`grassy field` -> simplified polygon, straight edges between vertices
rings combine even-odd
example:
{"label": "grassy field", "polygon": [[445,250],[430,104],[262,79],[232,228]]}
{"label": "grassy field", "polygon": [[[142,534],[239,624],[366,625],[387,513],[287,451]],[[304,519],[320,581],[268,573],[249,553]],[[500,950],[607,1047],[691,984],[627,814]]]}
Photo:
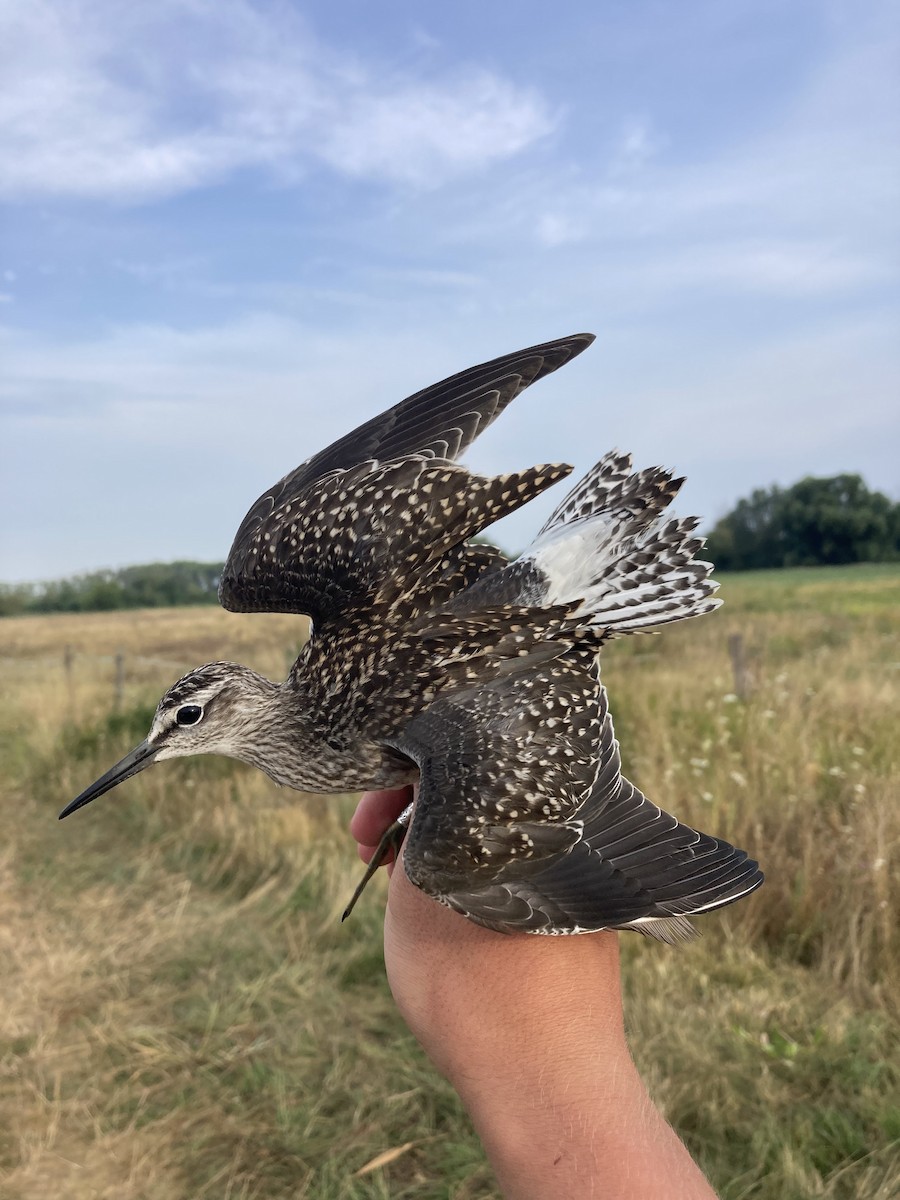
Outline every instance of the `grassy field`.
{"label": "grassy field", "polygon": [[[224,656],[281,676],[305,632],[297,618],[233,616],[217,610],[196,609],[12,619],[0,622],[3,845],[0,855],[0,1196],[5,1200],[188,1200],[390,1198],[486,1200],[498,1193],[455,1095],[432,1071],[398,1021],[384,982],[380,945],[380,882],[343,928],[337,919],[359,870],[345,827],[354,800],[297,797],[236,764],[212,759],[164,763],[60,826],[57,809],[144,735],[157,696],[184,668]],[[702,921],[703,938],[677,950],[624,934],[626,1006],[634,1053],[654,1095],[726,1200],[799,1200],[804,1197],[887,1199],[900,1195],[900,951],[898,945],[900,569],[861,568],[733,575],[724,581],[725,610],[659,636],[629,639],[610,647],[604,666],[628,774],[652,797],[687,821],[750,848],[767,870],[767,885],[749,901]],[[741,634],[748,694],[736,696],[727,639]],[[116,654],[124,656],[124,690],[116,690]],[[377,1155],[394,1150],[390,1163],[366,1169]]]}

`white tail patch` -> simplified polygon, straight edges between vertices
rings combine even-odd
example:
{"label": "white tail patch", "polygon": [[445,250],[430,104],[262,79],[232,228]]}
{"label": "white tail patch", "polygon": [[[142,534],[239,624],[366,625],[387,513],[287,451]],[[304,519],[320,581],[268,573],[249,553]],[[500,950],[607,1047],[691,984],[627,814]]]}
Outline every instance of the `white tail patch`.
{"label": "white tail patch", "polygon": [[659,467],[632,473],[630,458],[613,452],[598,463],[571,491],[520,561],[528,561],[541,573],[546,590],[541,604],[578,604],[574,617],[619,632],[630,632],[705,613],[722,603],[713,597],[717,585],[708,578],[713,566],[693,557],[705,543],[695,533],[697,518],[665,519],[661,513],[675,495],[681,483]]}

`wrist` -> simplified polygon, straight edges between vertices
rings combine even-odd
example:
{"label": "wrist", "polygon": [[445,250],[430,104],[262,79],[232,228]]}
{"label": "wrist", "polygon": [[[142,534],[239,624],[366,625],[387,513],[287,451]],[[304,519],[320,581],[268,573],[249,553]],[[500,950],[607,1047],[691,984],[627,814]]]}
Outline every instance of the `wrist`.
{"label": "wrist", "polygon": [[422,895],[398,870],[393,876],[384,936],[389,979],[402,1014],[437,1067],[460,1089],[467,1091],[500,1080],[511,1090],[524,1085],[524,1077],[548,1070],[548,1063],[571,1061],[575,1070],[586,1038],[608,1055],[627,1057],[620,994],[617,937],[611,933],[565,938],[497,934],[477,926]]}
{"label": "wrist", "polygon": [[385,926],[385,957],[391,986],[401,1013],[431,1059],[458,1091],[482,1140],[506,1200],[588,1200],[602,1195],[605,1200],[714,1200],[714,1194],[676,1136],[651,1103],[633,1065],[624,1036],[616,934],[604,933],[574,937],[503,936],[484,930],[434,902],[409,883],[401,867],[392,876]]}
{"label": "wrist", "polygon": [[510,1200],[543,1200],[558,1197],[577,1200],[598,1195],[635,1197],[642,1193],[616,1190],[618,1165],[644,1150],[634,1139],[645,1136],[655,1113],[626,1046],[620,1023],[603,1012],[581,1026],[562,1016],[558,1025],[517,1042],[513,1036],[504,1036],[498,1049],[447,1073],[465,1105],[497,1176],[503,1195]]}

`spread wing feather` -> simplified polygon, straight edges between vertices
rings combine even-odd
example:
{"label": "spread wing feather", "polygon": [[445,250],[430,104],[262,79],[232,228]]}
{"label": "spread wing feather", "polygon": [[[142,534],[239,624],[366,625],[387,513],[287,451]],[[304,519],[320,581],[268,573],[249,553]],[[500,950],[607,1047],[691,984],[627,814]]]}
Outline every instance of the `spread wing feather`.
{"label": "spread wing feather", "polygon": [[417,454],[455,460],[523,389],[559,368],[586,349],[594,340],[594,335],[581,333],[533,346],[467,369],[411,395],[307,460],[280,483],[296,487],[305,485],[330,472],[346,468],[369,459],[385,461]]}
{"label": "spread wing feather", "polygon": [[[447,467],[523,389],[560,367],[591,344],[592,335],[578,334],[513,353],[469,369],[414,394],[307,460],[266,492],[250,509],[238,530],[220,581],[219,598],[224,607],[233,611],[279,611],[307,613],[320,622],[368,593],[371,587],[370,562],[387,563],[394,530],[390,520],[403,506],[403,486],[419,480],[425,464]],[[543,489],[533,484],[482,513],[475,508],[459,467],[454,494],[468,504],[468,529],[456,529],[443,513],[445,539],[437,556]],[[409,482],[396,469],[410,463]],[[353,542],[339,540],[351,530]],[[545,487],[556,479],[547,478],[541,481]],[[325,554],[323,542],[333,543]]]}

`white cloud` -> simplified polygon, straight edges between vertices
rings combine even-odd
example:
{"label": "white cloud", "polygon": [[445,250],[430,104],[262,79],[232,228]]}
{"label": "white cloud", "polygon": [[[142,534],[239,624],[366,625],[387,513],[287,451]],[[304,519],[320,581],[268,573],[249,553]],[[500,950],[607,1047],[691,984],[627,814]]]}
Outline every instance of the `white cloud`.
{"label": "white cloud", "polygon": [[376,95],[361,87],[321,137],[320,152],[327,161],[346,174],[382,178],[420,186],[512,156],[552,130],[554,122],[539,94],[517,88],[484,71],[463,75],[450,86],[418,83]]}
{"label": "white cloud", "polygon": [[487,71],[471,68],[438,78],[386,73],[318,44],[288,7],[256,7],[247,0],[219,0],[212,6],[187,0],[160,0],[152,5],[122,5],[111,0],[28,0],[0,0],[0,59],[4,80],[0,109],[0,193],[13,198],[51,194],[139,199],[174,193],[214,182],[241,168],[262,166],[291,175],[319,162],[350,176],[407,184],[434,184],[515,154],[552,130],[556,119],[538,93]]}
{"label": "white cloud", "polygon": [[[417,221],[420,237],[431,226],[463,246],[479,246],[483,255],[512,258],[524,240],[568,258],[567,293],[586,298],[616,296],[622,308],[651,307],[689,289],[733,296],[752,294],[788,299],[859,294],[896,276],[896,247],[900,242],[900,159],[889,151],[897,143],[900,88],[896,66],[897,34],[869,20],[854,21],[820,53],[777,108],[761,106],[758,120],[745,122],[738,137],[722,117],[725,134],[698,147],[666,126],[665,110],[624,121],[605,158],[596,156],[589,142],[567,161],[543,161],[535,171],[521,167],[501,194],[486,193],[462,211],[454,196],[453,213],[442,195],[421,213],[403,212],[404,221]],[[534,278],[535,262],[521,254],[523,275]]]}

